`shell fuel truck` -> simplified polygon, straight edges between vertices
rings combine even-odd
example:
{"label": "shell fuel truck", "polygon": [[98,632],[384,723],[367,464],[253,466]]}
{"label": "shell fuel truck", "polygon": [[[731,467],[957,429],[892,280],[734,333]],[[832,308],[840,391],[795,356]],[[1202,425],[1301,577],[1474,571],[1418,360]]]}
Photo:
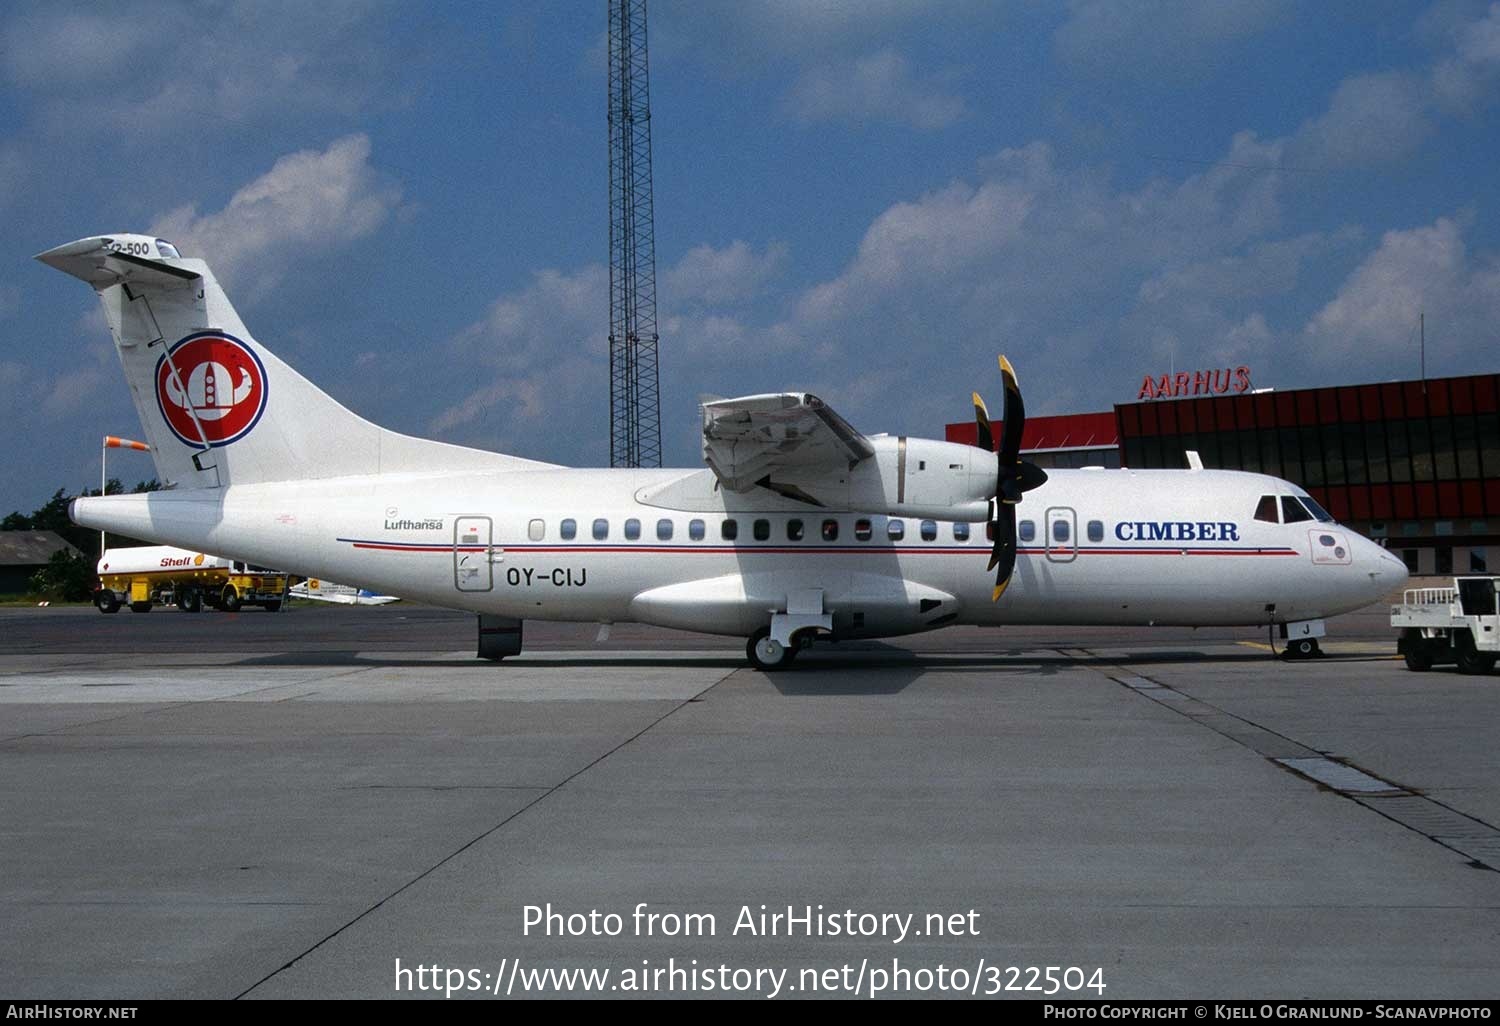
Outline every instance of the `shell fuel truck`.
{"label": "shell fuel truck", "polygon": [[185,612],[200,612],[205,604],[221,611],[236,612],[245,604],[258,605],[273,613],[281,609],[289,586],[289,575],[220,556],[167,546],[144,546],[107,549],[97,564],[99,579],[93,602],[102,613],[113,614],[127,603],[133,612],[149,612],[153,605],[172,601]]}

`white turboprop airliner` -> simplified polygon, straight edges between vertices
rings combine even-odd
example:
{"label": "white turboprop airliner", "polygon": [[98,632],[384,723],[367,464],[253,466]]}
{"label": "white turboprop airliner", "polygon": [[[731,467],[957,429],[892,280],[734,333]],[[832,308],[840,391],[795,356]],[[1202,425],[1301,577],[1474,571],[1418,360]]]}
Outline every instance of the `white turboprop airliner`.
{"label": "white turboprop airliner", "polygon": [[477,612],[480,655],[495,658],[520,652],[522,619],[642,623],[746,637],[748,658],[761,669],[785,666],[811,640],[890,637],[954,625],[1276,625],[1293,655],[1314,655],[1325,618],[1373,602],[1406,580],[1402,562],[1331,519],[1300,487],[1274,477],[1229,471],[1040,470],[1018,457],[1024,410],[1013,372],[1001,359],[1007,412],[997,455],[984,405],[974,396],[981,448],[920,438],[861,435],[814,395],[784,392],[704,404],[704,469],[573,469],[392,433],[343,408],[251,337],[206,264],[151,236],[117,235],[82,239],[37,257],[97,290],[165,491],[75,499],[70,515],[83,526],[350,581],[416,600]]}

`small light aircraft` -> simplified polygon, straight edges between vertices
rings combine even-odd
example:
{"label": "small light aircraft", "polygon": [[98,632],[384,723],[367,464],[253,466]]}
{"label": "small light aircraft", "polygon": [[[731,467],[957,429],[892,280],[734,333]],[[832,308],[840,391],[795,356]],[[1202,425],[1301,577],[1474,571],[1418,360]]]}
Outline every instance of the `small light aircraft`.
{"label": "small light aircraft", "polygon": [[400,601],[399,596],[378,594],[370,590],[348,585],[339,584],[317,578],[310,578],[292,586],[288,593],[290,597],[317,601],[335,604],[371,606],[388,604]]}
{"label": "small light aircraft", "polygon": [[747,638],[747,657],[759,669],[783,668],[813,639],[886,638],[954,625],[1273,625],[1295,655],[1315,655],[1324,618],[1369,604],[1405,581],[1406,568],[1395,556],[1334,522],[1302,488],[1270,476],[1229,471],[1042,470],[1019,457],[1025,409],[1014,372],[1001,357],[1005,412],[998,440],[982,401],[974,395],[979,447],[913,437],[861,434],[815,395],[789,392],[703,403],[704,469],[574,469],[398,434],[368,422],[332,399],[251,337],[206,264],[151,236],[122,234],[87,238],[40,254],[38,260],[90,283],[99,296],[165,491],[76,499],[70,515],[81,525],[343,580],[479,614],[479,655],[495,659],[520,652],[522,620],[632,621]]}

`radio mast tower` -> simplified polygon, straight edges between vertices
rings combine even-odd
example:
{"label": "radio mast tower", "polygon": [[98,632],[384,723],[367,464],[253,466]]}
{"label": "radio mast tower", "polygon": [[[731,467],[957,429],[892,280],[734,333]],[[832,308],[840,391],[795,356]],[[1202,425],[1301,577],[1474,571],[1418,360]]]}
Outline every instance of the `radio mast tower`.
{"label": "radio mast tower", "polygon": [[610,325],[609,336],[610,367],[611,467],[660,467],[661,461],[657,312],[656,305],[646,0],[609,0],[609,16]]}

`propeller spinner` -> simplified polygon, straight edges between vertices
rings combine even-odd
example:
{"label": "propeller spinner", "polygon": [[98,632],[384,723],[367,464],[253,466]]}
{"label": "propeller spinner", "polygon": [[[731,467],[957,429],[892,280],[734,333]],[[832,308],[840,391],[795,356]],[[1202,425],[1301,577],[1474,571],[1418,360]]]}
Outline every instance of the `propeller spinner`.
{"label": "propeller spinner", "polygon": [[1017,546],[1017,526],[1015,508],[1024,493],[1045,483],[1048,475],[1033,463],[1021,459],[1019,454],[1025,419],[1024,403],[1013,367],[1002,354],[999,359],[1004,389],[1003,427],[999,447],[996,451],[993,429],[984,403],[978,393],[973,394],[977,432],[977,446],[997,452],[997,481],[994,505],[995,518],[990,524],[993,546],[988,568],[998,571],[991,601],[997,601],[1006,589],[1014,569]]}

